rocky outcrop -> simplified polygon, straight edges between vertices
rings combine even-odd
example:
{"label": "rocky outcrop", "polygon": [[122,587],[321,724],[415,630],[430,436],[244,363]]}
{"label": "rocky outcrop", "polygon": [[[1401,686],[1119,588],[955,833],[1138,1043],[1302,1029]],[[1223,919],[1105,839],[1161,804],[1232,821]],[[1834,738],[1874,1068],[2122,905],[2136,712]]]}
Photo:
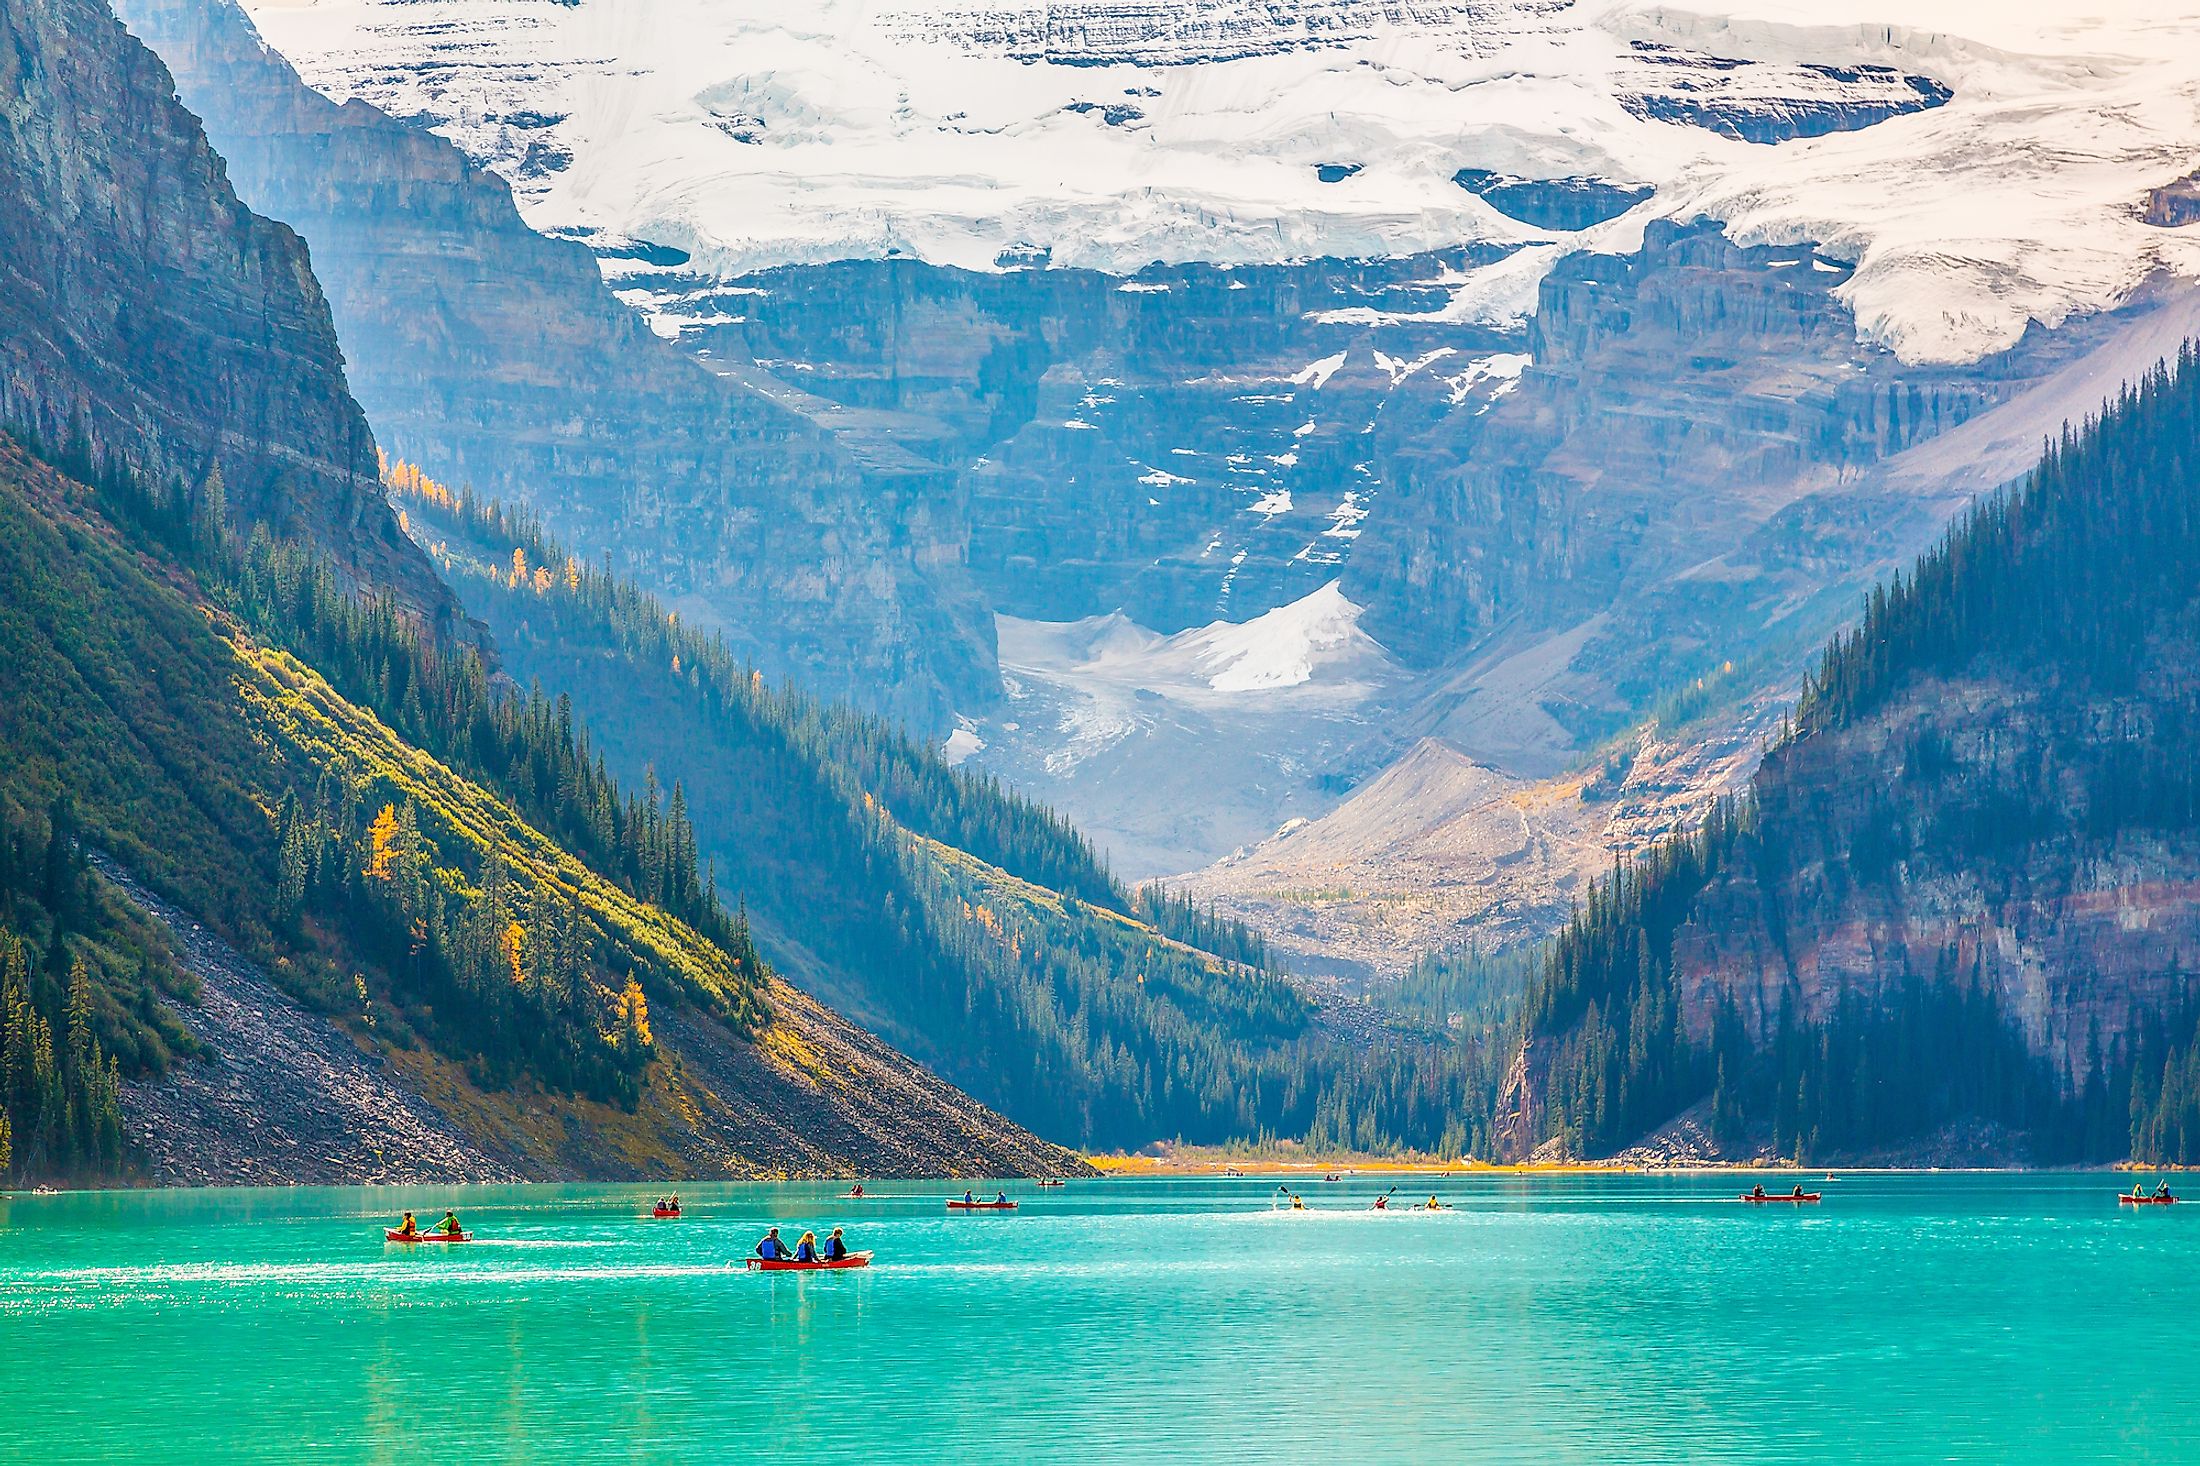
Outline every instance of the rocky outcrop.
{"label": "rocky outcrop", "polygon": [[241,205],[195,118],[177,104],[167,70],[95,0],[8,0],[0,6],[0,421],[106,473],[128,468],[169,496],[200,496],[217,469],[231,520],[299,534],[322,546],[356,582],[390,590],[433,620],[449,616],[453,605],[425,558],[402,533],[380,490],[368,422],[348,393],[335,332],[300,238]]}
{"label": "rocky outcrop", "polygon": [[1652,196],[1654,190],[1646,186],[1630,186],[1595,177],[1524,178],[1480,168],[1461,168],[1452,180],[1508,217],[1547,230],[1567,232],[1583,230],[1613,219]]}
{"label": "rocky outcrop", "polygon": [[982,703],[995,688],[992,629],[964,576],[965,514],[953,475],[866,432],[866,425],[757,366],[717,374],[658,340],[604,283],[588,247],[535,234],[520,220],[506,185],[442,139],[355,100],[339,106],[306,88],[230,0],[123,0],[124,18],[164,54],[252,205],[286,220],[308,239],[351,364],[352,386],[391,454],[426,463],[438,477],[533,507],[576,552],[609,556],[689,619],[717,626],[765,671],[933,726],[949,706]]}

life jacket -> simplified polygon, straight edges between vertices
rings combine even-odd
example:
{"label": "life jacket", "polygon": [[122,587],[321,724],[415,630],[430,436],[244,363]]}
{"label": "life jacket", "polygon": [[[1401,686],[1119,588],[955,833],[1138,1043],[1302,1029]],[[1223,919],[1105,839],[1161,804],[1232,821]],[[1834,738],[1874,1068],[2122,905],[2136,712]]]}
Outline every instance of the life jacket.
{"label": "life jacket", "polygon": [[805,1241],[798,1246],[796,1254],[796,1260],[805,1262],[816,1261],[816,1252],[814,1244]]}
{"label": "life jacket", "polygon": [[779,1238],[768,1236],[757,1244],[757,1255],[766,1259],[777,1259],[786,1255],[785,1245]]}
{"label": "life jacket", "polygon": [[830,1238],[826,1244],[826,1256],[828,1260],[838,1261],[844,1259],[847,1255],[848,1250],[843,1240],[838,1238]]}

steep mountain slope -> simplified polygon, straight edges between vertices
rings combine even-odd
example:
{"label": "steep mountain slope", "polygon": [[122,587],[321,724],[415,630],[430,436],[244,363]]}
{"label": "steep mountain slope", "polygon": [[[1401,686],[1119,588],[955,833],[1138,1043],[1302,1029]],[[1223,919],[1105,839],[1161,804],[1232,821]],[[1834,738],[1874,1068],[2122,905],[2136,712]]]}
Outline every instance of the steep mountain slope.
{"label": "steep mountain slope", "polygon": [[169,63],[186,104],[202,113],[242,198],[306,236],[350,364],[351,385],[386,448],[497,495],[531,503],[591,562],[607,554],[692,619],[720,626],[759,667],[931,726],[952,706],[984,701],[994,681],[992,630],[961,571],[967,533],[959,490],[939,468],[877,443],[766,372],[729,379],[660,341],[606,287],[587,248],[536,234],[521,222],[504,182],[440,139],[355,100],[340,107],[306,88],[282,57],[266,49],[232,0],[125,0],[118,11]]}
{"label": "steep mountain slope", "polygon": [[[1,8],[16,77],[39,110],[10,116],[7,229],[36,275],[10,305],[0,343],[23,369],[12,408],[72,419],[54,468],[0,435],[0,1132],[13,1175],[107,1177],[143,1164],[165,1179],[294,1179],[368,1174],[519,1175],[1057,1170],[1073,1159],[1002,1120],[778,979],[705,877],[679,790],[625,795],[561,705],[519,695],[493,675],[473,635],[446,636],[456,605],[358,460],[375,452],[338,370],[330,324],[295,237],[242,209],[157,61],[91,0],[28,0]],[[193,450],[219,461],[179,483],[173,469]],[[264,1085],[257,1107],[237,1107],[240,1083]],[[119,238],[94,240],[87,225],[116,219]],[[323,428],[341,451],[314,457]]]}
{"label": "steep mountain slope", "polygon": [[1795,735],[1768,756],[1748,802],[1600,889],[1565,936],[1530,1005],[1530,1033],[1503,1116],[1512,1144],[1611,1150],[1701,1101],[1719,1145],[1824,1154],[1942,1143],[1965,1127],[1985,1127],[1957,1149],[2035,1156],[2191,1158],[2200,1142],[2194,1059],[2200,820],[2191,750],[2200,701],[2192,556],[2200,544],[2200,371],[2190,347],[2082,431],[2066,436],[2015,493],[1977,508],[1909,575],[1873,595],[1861,626],[1837,640],[1806,687]]}
{"label": "steep mountain slope", "polygon": [[[5,805],[18,821],[65,798],[78,841],[247,949],[291,1001],[333,1016],[352,1044],[401,1076],[398,1084],[504,1171],[532,1175],[1052,1168],[1063,1159],[781,984],[705,902],[688,923],[558,847],[510,803],[398,737],[385,722],[194,596],[191,580],[154,548],[130,549],[85,491],[9,449],[0,470],[6,548],[0,583],[8,630]],[[289,633],[331,651],[373,620],[346,623],[336,591],[272,549],[257,548],[224,592],[258,615],[315,606]],[[269,1157],[285,1127],[373,1126],[376,1112],[345,1114],[342,1094],[309,1093],[270,1101],[260,1148],[237,1154],[236,1176],[320,1176],[319,1156]],[[381,682],[447,697],[426,660],[384,662]],[[203,963],[192,969],[215,998],[233,998],[231,973]],[[214,1132],[186,1143],[210,1155],[236,1154],[237,1136]],[[152,1000],[128,971],[116,992],[123,1014]],[[47,922],[49,940],[65,960],[74,944],[69,922]],[[649,852],[678,864],[678,841]],[[386,711],[399,722],[405,697],[394,693]]]}
{"label": "steep mountain slope", "polygon": [[431,618],[448,615],[450,603],[421,556],[398,531],[377,490],[373,441],[364,414],[346,392],[336,337],[298,235],[240,205],[194,119],[177,107],[163,66],[101,6],[22,3],[0,7],[0,96],[0,373],[0,421],[42,439],[97,472],[134,471],[176,498],[312,539],[357,581],[390,588]]}

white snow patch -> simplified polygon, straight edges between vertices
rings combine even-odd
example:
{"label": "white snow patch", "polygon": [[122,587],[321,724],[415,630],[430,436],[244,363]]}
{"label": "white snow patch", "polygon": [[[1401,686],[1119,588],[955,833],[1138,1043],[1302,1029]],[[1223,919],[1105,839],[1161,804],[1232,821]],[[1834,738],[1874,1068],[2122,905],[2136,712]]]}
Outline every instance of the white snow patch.
{"label": "white snow patch", "polygon": [[1311,364],[1288,379],[1294,385],[1309,386],[1318,391],[1347,363],[1348,351],[1341,351]]}
{"label": "white snow patch", "polygon": [[1267,518],[1273,518],[1291,511],[1293,502],[1290,490],[1271,490],[1249,507],[1248,512]]}
{"label": "white snow patch", "polygon": [[974,727],[967,724],[956,728],[943,743],[940,750],[941,761],[951,767],[958,766],[986,747],[986,743],[977,733]]}
{"label": "white snow patch", "polygon": [[1463,372],[1443,379],[1449,388],[1449,402],[1454,406],[1463,404],[1477,388],[1487,384],[1493,384],[1488,398],[1492,401],[1516,387],[1523,372],[1533,361],[1528,353],[1497,353],[1472,360]]}
{"label": "white snow patch", "polygon": [[1285,688],[1307,683],[1325,656],[1372,644],[1357,625],[1363,609],[1346,599],[1334,580],[1304,598],[1240,624],[1217,623],[1197,633],[1186,633],[1186,644],[1215,692],[1247,692]]}
{"label": "white snow patch", "polygon": [[1136,480],[1140,484],[1154,488],[1162,488],[1193,483],[1193,479],[1169,473],[1154,467]]}

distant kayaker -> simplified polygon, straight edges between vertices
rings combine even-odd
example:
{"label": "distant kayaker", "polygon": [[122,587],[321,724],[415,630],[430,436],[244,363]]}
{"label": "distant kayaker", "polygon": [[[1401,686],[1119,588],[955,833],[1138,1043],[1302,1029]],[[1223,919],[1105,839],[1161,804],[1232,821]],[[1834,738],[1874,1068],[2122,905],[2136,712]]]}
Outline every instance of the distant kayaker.
{"label": "distant kayaker", "polygon": [[2165,1177],[2158,1184],[2153,1194],[2158,1198],[2167,1197],[2170,1193],[2170,1184]]}
{"label": "distant kayaker", "polygon": [[461,1234],[463,1230],[455,1211],[447,1210],[438,1226],[444,1235],[457,1236]]}
{"label": "distant kayaker", "polygon": [[842,1227],[833,1228],[825,1245],[824,1256],[827,1261],[836,1262],[843,1260],[850,1254],[844,1240]]}
{"label": "distant kayaker", "polygon": [[407,1211],[403,1215],[400,1225],[397,1231],[400,1236],[406,1238],[413,1238],[419,1236],[417,1220],[413,1212]]}
{"label": "distant kayaker", "polygon": [[1291,1193],[1291,1209],[1296,1210],[1305,1210],[1307,1209],[1302,1197],[1295,1193]]}
{"label": "distant kayaker", "polygon": [[1431,1195],[1425,1205],[1425,1209],[1432,1210],[1441,1210],[1442,1206],[1439,1200],[1435,1195]]}
{"label": "distant kayaker", "polygon": [[850,1198],[861,1199],[865,1194],[863,1185],[858,1182],[853,1185],[849,1194]]}
{"label": "distant kayaker", "polygon": [[1387,1210],[1387,1196],[1377,1197],[1373,1203],[1373,1209],[1380,1210]]}
{"label": "distant kayaker", "polygon": [[779,1228],[775,1226],[770,1228],[757,1245],[756,1252],[759,1257],[765,1260],[784,1260],[790,1258],[791,1254],[779,1234]]}
{"label": "distant kayaker", "polygon": [[795,1251],[795,1260],[799,1262],[812,1263],[818,1261],[817,1247],[814,1232],[806,1230],[798,1241]]}

